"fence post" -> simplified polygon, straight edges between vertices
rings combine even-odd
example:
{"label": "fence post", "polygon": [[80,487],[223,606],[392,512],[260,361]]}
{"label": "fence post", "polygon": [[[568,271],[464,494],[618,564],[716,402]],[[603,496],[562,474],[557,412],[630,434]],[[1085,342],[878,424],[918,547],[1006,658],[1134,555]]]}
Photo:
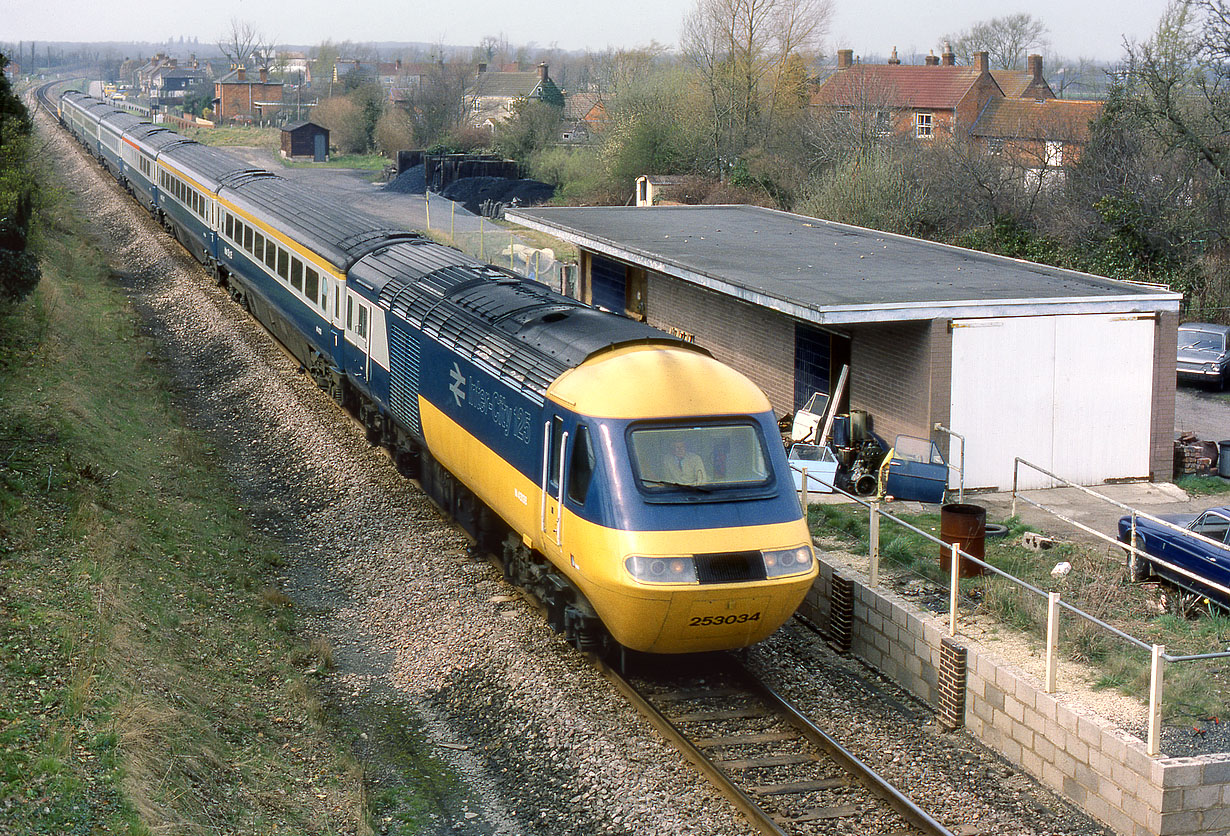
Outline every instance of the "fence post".
{"label": "fence post", "polygon": [[484,246],[484,239],[485,235],[484,230],[484,217],[480,215],[480,223],[479,255],[479,259],[485,261]]}
{"label": "fence post", "polygon": [[455,240],[455,214],[456,202],[451,202],[450,225],[450,240]]}
{"label": "fence post", "polygon": [[[1130,544],[1132,551],[1129,557],[1129,566],[1134,566],[1137,558],[1137,514],[1134,508],[1131,514]],[[1133,577],[1128,580],[1137,580]]]}
{"label": "fence post", "polygon": [[1049,694],[1054,693],[1056,689],[1056,679],[1058,651],[1059,610],[1060,592],[1049,592],[1048,597],[1046,673],[1045,691]]}
{"label": "fence post", "polygon": [[425,190],[425,201],[426,223],[427,229],[431,231],[430,210],[430,192]]}
{"label": "fence post", "polygon": [[869,542],[870,564],[869,569],[870,583],[873,588],[878,587],[880,540],[879,534],[880,526],[880,500],[873,500],[870,507],[869,518]]}
{"label": "fence post", "polygon": [[1157,755],[1160,750],[1160,738],[1162,722],[1162,705],[1165,646],[1155,644],[1152,648],[1148,728],[1147,754],[1152,757]]}
{"label": "fence post", "polygon": [[1014,460],[1014,468],[1012,492],[1011,515],[1015,519],[1017,512],[1016,507],[1018,480],[1018,476],[1020,460],[1018,458]]}
{"label": "fence post", "polygon": [[509,234],[509,250],[510,266],[510,270],[515,270],[514,257],[514,251],[513,247],[514,237],[512,231]]}
{"label": "fence post", "polygon": [[951,546],[950,577],[950,636],[956,636],[956,628],[959,588],[959,568],[960,550],[958,544],[954,542]]}
{"label": "fence post", "polygon": [[802,467],[802,480],[801,499],[800,499],[805,521],[806,521],[807,511],[809,502],[808,483],[808,474],[806,466]]}

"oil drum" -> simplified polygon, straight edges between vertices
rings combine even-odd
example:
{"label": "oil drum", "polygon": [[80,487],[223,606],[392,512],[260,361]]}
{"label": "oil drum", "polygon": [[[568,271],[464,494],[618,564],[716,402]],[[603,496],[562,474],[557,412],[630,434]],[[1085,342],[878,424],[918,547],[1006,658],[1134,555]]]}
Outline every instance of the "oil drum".
{"label": "oil drum", "polygon": [[[985,555],[986,509],[982,506],[965,503],[951,503],[941,506],[941,540],[946,544],[956,544],[962,553],[982,560]],[[959,578],[979,576],[985,573],[984,567],[962,556],[958,570]],[[943,571],[950,572],[951,549],[946,546],[940,546],[940,564]]]}

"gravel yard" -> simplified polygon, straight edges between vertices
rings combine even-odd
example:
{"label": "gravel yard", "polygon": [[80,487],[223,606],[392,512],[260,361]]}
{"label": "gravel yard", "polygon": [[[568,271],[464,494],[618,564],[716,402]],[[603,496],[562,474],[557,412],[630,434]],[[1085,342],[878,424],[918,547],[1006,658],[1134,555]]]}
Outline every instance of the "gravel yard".
{"label": "gravel yard", "polygon": [[[750,829],[675,751],[659,740],[647,724],[501,580],[495,568],[469,554],[465,539],[442,519],[413,484],[400,478],[385,455],[365,443],[362,429],[341,413],[248,317],[65,137],[42,119],[47,146],[65,176],[73,178],[84,211],[97,219],[98,234],[176,386],[175,397],[192,424],[214,441],[256,525],[275,541],[286,560],[278,584],[294,601],[304,630],[329,642],[337,667],[319,680],[340,727],[357,729],[354,746],[371,779],[373,796],[404,781],[398,758],[398,737],[422,735],[466,787],[453,802],[436,811],[432,832],[487,834],[742,834]],[[806,629],[794,623],[748,654],[750,664],[818,717],[824,727],[904,787],[913,798],[959,833],[1104,835],[1105,830],[962,734],[940,731],[925,709],[851,660],[836,657]],[[383,829],[399,833],[395,814]]]}

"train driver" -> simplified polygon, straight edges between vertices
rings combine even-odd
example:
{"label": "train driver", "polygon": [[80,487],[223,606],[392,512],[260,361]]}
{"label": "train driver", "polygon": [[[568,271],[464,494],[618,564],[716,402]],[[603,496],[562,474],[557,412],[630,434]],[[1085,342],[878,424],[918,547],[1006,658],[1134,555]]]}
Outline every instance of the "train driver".
{"label": "train driver", "polygon": [[671,453],[664,458],[663,465],[664,477],[666,481],[689,485],[697,485],[708,481],[702,459],[697,453],[688,451],[685,441],[677,438],[672,444]]}

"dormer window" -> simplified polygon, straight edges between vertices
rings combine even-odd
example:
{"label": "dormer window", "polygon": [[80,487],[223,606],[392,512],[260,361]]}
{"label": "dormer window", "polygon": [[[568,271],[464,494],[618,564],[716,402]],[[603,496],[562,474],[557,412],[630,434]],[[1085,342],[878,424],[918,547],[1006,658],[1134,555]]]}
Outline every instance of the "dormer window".
{"label": "dormer window", "polygon": [[933,113],[929,112],[917,112],[915,115],[915,135],[919,138],[931,138],[933,135]]}

